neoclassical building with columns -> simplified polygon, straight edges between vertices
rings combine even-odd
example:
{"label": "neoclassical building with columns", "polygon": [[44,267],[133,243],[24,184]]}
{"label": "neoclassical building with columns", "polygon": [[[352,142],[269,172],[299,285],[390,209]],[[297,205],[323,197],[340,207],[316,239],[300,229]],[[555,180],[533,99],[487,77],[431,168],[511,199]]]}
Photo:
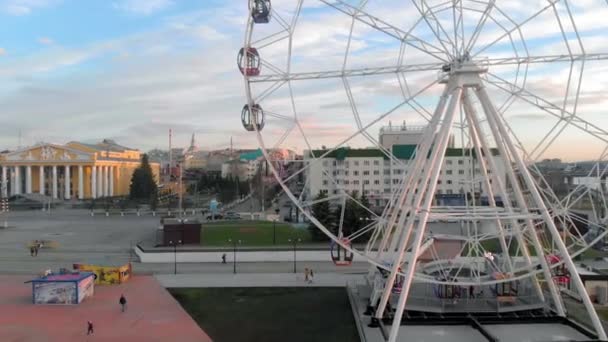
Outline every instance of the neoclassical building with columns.
{"label": "neoclassical building with columns", "polygon": [[[142,153],[138,150],[122,146],[111,140],[106,139],[96,144],[89,144],[78,142],[72,142],[62,145],[44,143],[14,151],[0,154],[1,177],[0,182],[0,197],[7,197],[23,194],[39,194],[57,199],[91,199],[104,197],[128,195],[132,174],[141,162]],[[159,180],[160,164],[150,162],[157,183]]]}

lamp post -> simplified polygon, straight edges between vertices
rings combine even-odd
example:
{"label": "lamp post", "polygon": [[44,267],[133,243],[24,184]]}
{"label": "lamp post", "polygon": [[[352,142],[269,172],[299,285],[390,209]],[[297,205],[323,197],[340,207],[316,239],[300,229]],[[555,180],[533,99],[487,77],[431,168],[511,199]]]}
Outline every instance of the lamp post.
{"label": "lamp post", "polygon": [[172,245],[174,248],[174,274],[177,274],[177,264],[176,251],[177,245],[181,245],[182,244],[182,240],[172,241],[171,239],[169,242],[169,245]]}
{"label": "lamp post", "polygon": [[273,245],[276,245],[276,220],[277,219],[273,220]]}
{"label": "lamp post", "polygon": [[237,243],[240,244],[243,242],[240,240],[234,240],[230,239],[227,241],[233,244],[233,274],[236,274],[236,261]]}
{"label": "lamp post", "polygon": [[293,239],[288,239],[288,242],[292,243],[293,247],[293,252],[294,256],[293,261],[293,272],[296,273],[297,273],[296,264],[296,251],[297,243],[301,242],[301,239],[299,238],[295,238],[292,240]]}

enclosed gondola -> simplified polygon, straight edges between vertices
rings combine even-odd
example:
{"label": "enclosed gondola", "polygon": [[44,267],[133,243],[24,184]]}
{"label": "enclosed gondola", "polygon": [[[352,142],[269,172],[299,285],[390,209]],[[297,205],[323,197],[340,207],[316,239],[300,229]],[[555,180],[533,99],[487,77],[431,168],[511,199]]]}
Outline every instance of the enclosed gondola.
{"label": "enclosed gondola", "polygon": [[241,73],[246,76],[258,76],[261,71],[261,63],[258,51],[254,47],[240,48],[237,59],[237,64]]}
{"label": "enclosed gondola", "polygon": [[255,24],[262,24],[270,22],[271,12],[271,0],[250,0],[250,7],[251,15]]}
{"label": "enclosed gondola", "polygon": [[245,105],[242,110],[241,118],[243,126],[247,131],[256,131],[256,125],[258,132],[262,130],[265,124],[264,113],[261,107],[257,104],[250,105]]}
{"label": "enclosed gondola", "polygon": [[[354,258],[354,253],[346,249],[340,244],[339,244],[334,241],[332,241],[330,250],[331,258],[335,265],[340,266],[347,266],[351,265]],[[351,244],[350,240],[345,238],[341,239],[342,244],[350,248]]]}

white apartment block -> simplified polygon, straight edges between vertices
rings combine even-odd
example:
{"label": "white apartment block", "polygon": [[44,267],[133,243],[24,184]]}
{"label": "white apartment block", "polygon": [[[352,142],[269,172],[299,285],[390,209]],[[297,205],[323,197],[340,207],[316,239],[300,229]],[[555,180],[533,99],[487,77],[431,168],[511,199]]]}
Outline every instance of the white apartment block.
{"label": "white apartment block", "polygon": [[[322,159],[315,163],[312,154],[319,156],[327,151],[304,151],[305,164],[312,163],[307,171],[307,198],[314,199],[322,190],[330,196],[344,191],[349,192],[356,191],[360,194],[365,193],[372,206],[384,206],[407,174],[417,145],[392,145],[392,153],[400,162],[391,162],[381,150],[372,148],[366,149],[356,149],[342,148],[332,152]],[[448,148],[438,184],[436,194],[463,194],[469,192],[473,182],[476,195],[487,196],[483,178],[478,159],[470,154],[470,149]],[[497,149],[492,151],[497,170],[488,170],[505,180],[505,168],[504,161],[498,155]],[[497,190],[493,185],[493,191],[497,194]]]}

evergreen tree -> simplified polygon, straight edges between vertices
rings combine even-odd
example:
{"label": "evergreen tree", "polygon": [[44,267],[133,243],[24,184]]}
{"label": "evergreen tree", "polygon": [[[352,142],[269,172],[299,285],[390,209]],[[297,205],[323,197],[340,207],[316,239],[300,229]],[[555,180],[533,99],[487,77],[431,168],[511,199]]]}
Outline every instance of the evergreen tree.
{"label": "evergreen tree", "polygon": [[[320,223],[326,227],[331,227],[333,224],[332,215],[329,202],[327,200],[327,195],[321,191],[315,199],[315,201],[323,200],[321,202],[315,203],[312,207],[312,214]],[[328,237],[313,223],[311,222],[309,226],[309,230],[311,234],[313,241],[327,241]]]}
{"label": "evergreen tree", "polygon": [[140,165],[134,172],[132,176],[130,187],[130,198],[140,200],[149,200],[157,191],[157,185],[155,180],[154,175],[150,166],[147,154],[144,154]]}

